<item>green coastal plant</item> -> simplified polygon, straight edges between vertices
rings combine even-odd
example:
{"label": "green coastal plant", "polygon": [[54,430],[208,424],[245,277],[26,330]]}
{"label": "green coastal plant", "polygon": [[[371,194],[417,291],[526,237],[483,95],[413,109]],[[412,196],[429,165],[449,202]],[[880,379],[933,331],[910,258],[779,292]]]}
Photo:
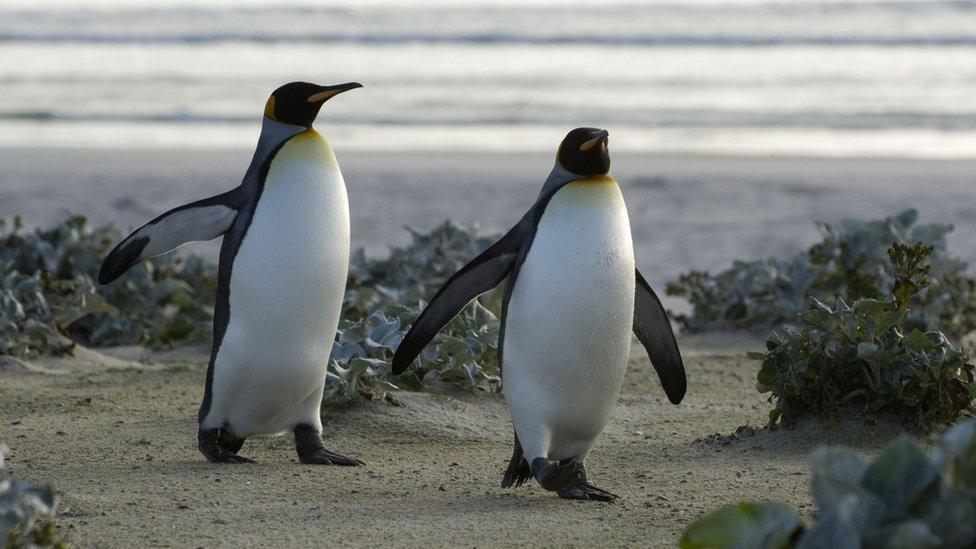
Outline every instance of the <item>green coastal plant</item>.
{"label": "green coastal plant", "polygon": [[895,266],[884,252],[893,245],[917,242],[934,247],[929,262],[931,268],[931,281],[916,297],[908,320],[912,326],[925,330],[939,329],[953,336],[960,336],[976,329],[976,281],[966,274],[967,264],[948,252],[946,238],[953,226],[944,224],[917,224],[918,214],[915,210],[907,210],[895,216],[881,220],[845,220],[837,224],[817,223],[823,239],[819,243],[789,259],[771,258],[752,261],[737,261],[729,268],[715,275],[700,271],[687,272],[668,285],[667,294],[686,298],[692,306],[692,314],[676,317],[686,332],[700,332],[712,330],[766,328],[790,323],[807,306],[809,296],[829,304],[841,298],[848,303],[861,298],[881,298],[894,283]]}
{"label": "green coastal plant", "polygon": [[450,382],[469,389],[496,390],[499,386],[497,355],[498,315],[501,307],[499,291],[490,292],[469,304],[431,343],[402,375],[394,378],[390,373],[392,356],[406,332],[423,309],[425,303],[451,275],[496,240],[497,236],[480,236],[474,227],[446,221],[425,234],[408,228],[412,241],[404,247],[393,247],[384,259],[369,258],[361,248],[353,254],[344,302],[343,316],[331,356],[325,402],[331,406],[352,399],[375,396],[393,387],[417,391],[435,382]]}
{"label": "green coastal plant", "polygon": [[364,319],[341,321],[329,365],[329,381],[326,387],[325,403],[330,406],[358,398],[371,398],[389,389],[420,390],[434,382],[449,382],[474,390],[497,390],[500,384],[497,354],[498,321],[496,316],[476,300],[462,311],[431,343],[404,373],[394,378],[390,372],[393,354],[407,330],[423,309],[422,303],[415,307],[389,306],[375,311]]}
{"label": "green coastal plant", "polygon": [[35,487],[25,484],[10,477],[5,466],[5,459],[10,449],[0,442],[0,548],[8,549],[36,547],[68,547],[63,539],[59,536],[51,522],[56,514],[59,497],[50,486]]}
{"label": "green coastal plant", "polygon": [[681,549],[710,549],[743,547],[856,549],[861,547],[964,548],[976,546],[976,418],[971,418],[955,425],[946,432],[930,454],[926,455],[915,441],[905,435],[894,440],[870,463],[851,450],[823,446],[810,455],[810,466],[813,473],[812,494],[820,512],[810,528],[805,528],[791,508],[779,502],[741,503],[722,508],[691,524],[681,539]]}
{"label": "green coastal plant", "polygon": [[[169,254],[148,261],[108,287],[98,287],[94,280],[101,261],[108,249],[123,236],[112,227],[90,228],[85,218],[74,216],[49,229],[25,231],[17,219],[9,227],[0,219],[0,307],[0,353],[21,357],[69,352],[76,342],[93,347],[137,343],[156,348],[209,338],[216,281],[216,266],[198,256]],[[341,322],[330,362],[326,400],[332,404],[376,394],[391,386],[389,366],[393,351],[430,296],[460,267],[497,239],[493,236],[479,236],[474,228],[446,222],[424,234],[410,229],[411,243],[393,248],[385,259],[369,258],[361,248],[353,254]],[[456,383],[468,388],[492,390],[498,386],[497,339],[500,292],[492,292],[466,307],[396,382],[401,388],[418,389],[436,381]]]}
{"label": "green coastal plant", "polygon": [[[70,349],[71,340],[90,346],[133,344],[161,347],[177,342],[208,338],[216,280],[216,267],[199,256],[168,254],[145,262],[117,282],[101,289],[93,280],[106,251],[124,235],[110,226],[92,229],[83,216],[73,216],[51,228],[25,232],[19,218],[10,223],[0,219],[0,267],[3,273],[0,290],[4,315],[0,322],[0,354],[27,356],[43,352],[55,353]],[[407,246],[392,248],[386,259],[369,258],[361,248],[352,255],[343,315],[346,320],[365,318],[377,310],[403,304],[415,304],[428,297],[456,270],[495,240],[493,236],[479,236],[473,227],[461,226],[448,221],[425,234],[409,229],[413,241]],[[497,310],[497,300],[489,296],[481,301]]]}
{"label": "green coastal plant", "polygon": [[[479,235],[473,226],[459,225],[450,221],[446,221],[427,233],[421,233],[411,228],[405,228],[411,234],[411,241],[407,246],[391,248],[387,257],[378,259],[369,257],[362,248],[353,253],[350,262],[350,269],[343,309],[344,318],[351,319],[366,317],[381,308],[403,305],[412,306],[431,297],[448,278],[474,257],[498,239],[498,235]],[[481,303],[497,313],[500,309],[500,295],[495,291],[478,298]]]}
{"label": "green coastal plant", "polygon": [[171,255],[147,261],[144,269],[134,269],[121,282],[100,289],[93,279],[107,249],[121,238],[121,233],[110,227],[91,229],[84,217],[74,216],[51,228],[25,232],[18,218],[10,225],[0,219],[0,303],[4,311],[0,323],[0,353],[23,357],[46,353],[64,353],[76,342],[91,346],[134,344],[161,347],[180,341],[206,338],[216,280],[214,266],[195,256],[184,258]]}
{"label": "green coastal plant", "polygon": [[911,308],[931,284],[933,268],[929,263],[934,247],[917,244],[894,244],[887,254],[893,267],[893,285],[888,295],[881,298],[860,298],[849,305],[840,297],[833,308],[813,298],[812,307],[799,314],[803,327],[787,327],[783,335],[773,331],[767,342],[767,352],[748,354],[763,363],[758,375],[758,391],[770,394],[776,406],[770,413],[770,425],[791,424],[804,415],[835,416],[857,403],[870,412],[899,414],[924,426],[950,423],[972,409],[976,391],[974,368],[965,352],[953,345],[942,332],[922,331],[912,322]]}

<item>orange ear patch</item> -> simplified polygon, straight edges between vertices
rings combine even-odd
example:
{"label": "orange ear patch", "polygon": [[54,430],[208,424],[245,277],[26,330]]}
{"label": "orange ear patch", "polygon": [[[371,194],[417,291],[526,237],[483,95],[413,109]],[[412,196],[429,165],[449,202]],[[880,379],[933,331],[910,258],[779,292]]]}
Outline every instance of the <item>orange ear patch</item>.
{"label": "orange ear patch", "polygon": [[273,95],[267,100],[264,112],[264,116],[272,120],[277,120],[275,117],[275,107],[276,101]]}

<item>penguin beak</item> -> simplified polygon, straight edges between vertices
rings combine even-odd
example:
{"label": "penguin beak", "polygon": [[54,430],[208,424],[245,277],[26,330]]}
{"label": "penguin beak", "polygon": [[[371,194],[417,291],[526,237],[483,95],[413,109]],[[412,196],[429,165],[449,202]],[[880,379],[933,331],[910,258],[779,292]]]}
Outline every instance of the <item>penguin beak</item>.
{"label": "penguin beak", "polygon": [[587,151],[591,149],[599,143],[604,142],[608,139],[609,133],[607,130],[601,130],[596,133],[594,137],[584,142],[580,145],[579,150],[583,152]]}
{"label": "penguin beak", "polygon": [[361,83],[355,82],[347,83],[329,86],[322,86],[320,91],[308,97],[307,100],[310,103],[314,103],[318,102],[323,103],[334,96],[349,90],[363,87]]}

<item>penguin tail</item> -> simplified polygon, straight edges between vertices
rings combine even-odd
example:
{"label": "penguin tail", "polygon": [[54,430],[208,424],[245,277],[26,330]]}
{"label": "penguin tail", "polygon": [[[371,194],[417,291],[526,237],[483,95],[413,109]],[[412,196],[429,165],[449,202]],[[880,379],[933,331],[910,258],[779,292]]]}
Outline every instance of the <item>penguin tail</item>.
{"label": "penguin tail", "polygon": [[501,484],[502,488],[518,487],[533,477],[529,464],[524,456],[523,450],[516,432],[515,436],[513,453]]}

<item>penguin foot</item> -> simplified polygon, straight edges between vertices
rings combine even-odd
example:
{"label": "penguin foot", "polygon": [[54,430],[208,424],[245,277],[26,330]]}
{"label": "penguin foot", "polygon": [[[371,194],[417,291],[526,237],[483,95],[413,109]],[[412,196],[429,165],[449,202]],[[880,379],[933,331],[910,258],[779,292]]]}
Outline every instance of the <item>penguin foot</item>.
{"label": "penguin foot", "polygon": [[218,445],[229,452],[236,455],[240,450],[245,442],[245,438],[240,438],[232,434],[228,428],[219,429],[218,440]]}
{"label": "penguin foot", "polygon": [[337,454],[326,449],[319,433],[311,426],[303,424],[296,427],[294,431],[297,452],[301,463],[308,464],[351,466],[365,466],[362,461]]}
{"label": "penguin foot", "polygon": [[333,465],[348,466],[363,466],[366,464],[361,461],[356,459],[350,458],[334,453],[323,448],[309,453],[299,454],[300,463],[309,464]]}
{"label": "penguin foot", "polygon": [[558,492],[576,485],[586,482],[585,468],[582,463],[569,459],[558,461],[540,457],[533,460],[530,467],[533,476],[545,490]]}
{"label": "penguin foot", "polygon": [[615,501],[619,496],[599,488],[585,481],[581,483],[574,485],[557,492],[559,498],[568,499],[593,501],[610,502]]}
{"label": "penguin foot", "polygon": [[532,473],[535,478],[544,489],[556,492],[560,498],[568,499],[610,502],[616,500],[618,496],[588,483],[584,464],[574,459],[568,459],[560,461],[551,460],[541,457],[533,460],[531,464]]}
{"label": "penguin foot", "polygon": [[244,439],[238,438],[225,429],[216,428],[206,430],[201,428],[198,432],[198,448],[207,460],[214,463],[256,463],[255,461],[245,457],[236,455],[244,443]]}

